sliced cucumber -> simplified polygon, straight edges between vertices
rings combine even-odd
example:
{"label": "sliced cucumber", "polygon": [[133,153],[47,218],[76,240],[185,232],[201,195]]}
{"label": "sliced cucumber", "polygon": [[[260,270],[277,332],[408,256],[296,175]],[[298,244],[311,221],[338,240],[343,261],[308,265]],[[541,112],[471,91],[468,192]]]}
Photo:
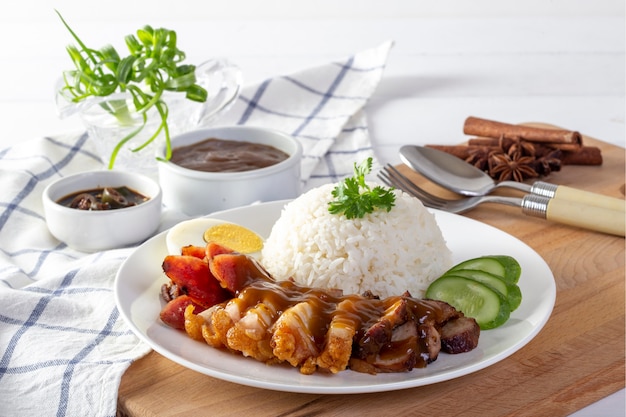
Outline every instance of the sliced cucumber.
{"label": "sliced cucumber", "polygon": [[508,294],[507,284],[504,280],[497,276],[488,272],[480,270],[461,269],[447,272],[442,276],[459,276],[475,280],[482,283],[487,285],[500,293],[506,298]]}
{"label": "sliced cucumber", "polygon": [[515,311],[520,305],[522,300],[522,293],[520,287],[516,284],[508,284],[507,288],[508,290],[507,299],[510,306],[511,312]]}
{"label": "sliced cucumber", "polygon": [[431,283],[426,292],[426,298],[434,299],[444,301],[453,306],[467,316],[475,319],[481,329],[485,330],[497,327],[507,321],[510,315],[510,307],[508,301],[500,293],[486,285],[472,279],[458,276],[444,275]]}
{"label": "sliced cucumber", "polygon": [[513,257],[505,255],[495,255],[491,256],[485,256],[468,260],[460,263],[452,267],[448,272],[461,269],[470,270],[481,270],[498,276],[508,283],[515,284],[518,282],[521,274],[521,267],[517,261]]}
{"label": "sliced cucumber", "polygon": [[507,282],[501,277],[485,271],[477,269],[454,269],[444,274],[444,276],[459,276],[475,280],[484,284],[499,292],[502,296],[506,298],[512,311],[518,308],[521,303],[521,292],[518,286]]}

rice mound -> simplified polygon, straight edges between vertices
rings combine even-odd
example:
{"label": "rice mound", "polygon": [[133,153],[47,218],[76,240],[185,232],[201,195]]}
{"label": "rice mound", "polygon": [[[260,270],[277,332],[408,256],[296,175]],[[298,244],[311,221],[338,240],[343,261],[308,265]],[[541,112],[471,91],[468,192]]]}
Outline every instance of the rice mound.
{"label": "rice mound", "polygon": [[336,184],[327,184],[308,191],[286,205],[265,243],[261,253],[261,263],[274,278],[280,280],[292,278],[302,286],[343,289],[344,294],[361,294],[367,290],[383,298],[402,294],[408,290],[413,297],[422,297],[429,284],[452,266],[452,255],[436,222],[434,215],[427,210],[419,200],[395,189],[396,201],[391,211],[377,210],[361,219],[347,219],[344,215],[331,214],[328,210],[328,204],[333,198],[331,193]]}

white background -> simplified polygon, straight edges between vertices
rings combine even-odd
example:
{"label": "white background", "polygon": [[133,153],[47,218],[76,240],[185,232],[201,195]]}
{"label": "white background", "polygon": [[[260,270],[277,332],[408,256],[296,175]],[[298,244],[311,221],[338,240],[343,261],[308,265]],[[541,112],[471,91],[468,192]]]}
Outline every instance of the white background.
{"label": "white background", "polygon": [[3,44],[0,56],[0,119],[3,129],[0,145],[80,128],[80,121],[74,118],[59,120],[55,111],[53,86],[62,71],[71,65],[64,49],[72,40],[53,11],[59,10],[85,42],[97,48],[109,42],[123,51],[122,37],[145,24],[175,29],[190,62],[199,62],[208,57],[226,56],[241,66],[247,83],[340,58],[391,39],[395,42],[384,78],[369,107],[372,138],[383,157],[395,162],[397,145],[408,140],[419,143],[456,143],[464,139],[461,129],[464,118],[471,115],[508,122],[543,121],[563,126],[612,143],[624,145],[624,0],[437,1],[385,0],[260,1],[250,0],[219,1],[111,0],[104,2],[27,0],[18,2],[2,2],[0,9],[0,33]]}
{"label": "white background", "polygon": [[[72,41],[53,10],[58,9],[87,44],[96,48],[110,42],[122,52],[122,38],[145,24],[177,30],[180,47],[187,52],[189,62],[198,63],[210,57],[227,57],[242,68],[246,84],[338,59],[390,40],[395,41],[383,80],[368,106],[371,137],[382,162],[398,163],[397,148],[404,143],[457,143],[466,139],[461,131],[464,119],[470,115],[513,123],[533,121],[552,123],[624,147],[625,143],[625,2],[621,0],[436,0],[315,0],[305,1],[255,0],[161,0],[55,1],[21,0],[0,3],[0,149],[31,138],[82,129],[79,119],[58,120],[54,102],[54,83],[64,69],[72,67],[64,48]],[[624,416],[624,390],[576,414],[580,416]]]}

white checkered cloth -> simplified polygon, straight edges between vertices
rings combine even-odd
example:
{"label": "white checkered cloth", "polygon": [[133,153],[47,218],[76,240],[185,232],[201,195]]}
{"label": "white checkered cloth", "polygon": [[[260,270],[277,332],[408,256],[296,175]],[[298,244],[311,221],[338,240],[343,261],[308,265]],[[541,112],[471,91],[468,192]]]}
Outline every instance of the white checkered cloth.
{"label": "white checkered cloth", "polygon": [[[86,133],[30,140],[0,151],[0,416],[115,416],[119,381],[130,364],[151,350],[133,334],[120,317],[114,301],[113,284],[117,269],[135,247],[88,254],[72,250],[49,234],[44,217],[41,196],[43,189],[54,180],[77,172],[103,168]],[[362,52],[343,60],[303,71],[289,76],[278,77],[244,88],[237,102],[218,123],[264,126],[282,130],[301,140],[304,150],[302,171],[306,189],[351,175],[354,163],[374,156],[369,139],[364,107],[380,81],[392,42],[387,42],[376,48]],[[164,216],[161,230],[169,225]]]}

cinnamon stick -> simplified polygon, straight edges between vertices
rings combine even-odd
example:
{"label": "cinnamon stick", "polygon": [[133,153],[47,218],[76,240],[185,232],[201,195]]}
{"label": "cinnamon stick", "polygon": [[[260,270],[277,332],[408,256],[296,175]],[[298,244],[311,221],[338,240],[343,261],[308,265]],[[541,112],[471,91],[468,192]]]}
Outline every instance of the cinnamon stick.
{"label": "cinnamon stick", "polygon": [[562,165],[601,165],[603,161],[600,147],[584,146],[582,136],[579,132],[559,129],[513,125],[469,116],[464,123],[464,133],[477,136],[469,139],[466,145],[425,145],[428,147],[442,151],[455,156],[486,172],[493,178],[502,180],[501,172],[492,171],[492,160],[497,159],[499,166],[503,163],[508,171],[507,175],[517,181],[521,181],[529,176],[522,175],[530,169],[540,176],[547,176],[552,172],[559,171]]}
{"label": "cinnamon stick", "polygon": [[[583,146],[575,151],[563,151],[560,158],[563,165],[602,165],[603,160],[601,151],[598,147],[588,146]],[[427,147],[437,149],[453,155],[461,159],[466,160],[475,152],[479,150],[498,150],[497,141],[495,147],[492,143],[483,140],[483,138],[469,140],[468,145],[438,145],[432,144],[426,145]],[[535,145],[538,153],[545,154],[549,152]]]}
{"label": "cinnamon stick", "polygon": [[571,151],[578,147],[582,146],[582,135],[578,132],[559,129],[543,128],[509,124],[470,116],[465,121],[463,130],[465,134],[491,138],[498,138],[502,137],[514,139],[518,138],[532,142],[555,144],[566,144],[573,147]]}
{"label": "cinnamon stick", "polygon": [[562,164],[567,165],[602,165],[603,160],[600,148],[591,146],[582,146],[579,150],[571,152],[563,152],[561,158]]}
{"label": "cinnamon stick", "polygon": [[[472,150],[476,148],[474,147],[462,145],[440,145],[430,144],[425,147],[436,149],[453,155],[461,159],[465,160],[471,156]],[[496,150],[495,146],[492,150]]]}
{"label": "cinnamon stick", "polygon": [[[532,142],[534,146],[540,145],[544,145],[553,149],[558,149],[564,151],[575,152],[579,150],[583,147],[582,143],[569,143],[547,142],[541,142]],[[498,146],[500,139],[488,137],[482,137],[478,138],[473,138],[468,140],[468,145],[475,146]],[[504,137],[505,139],[509,139],[509,137]]]}

